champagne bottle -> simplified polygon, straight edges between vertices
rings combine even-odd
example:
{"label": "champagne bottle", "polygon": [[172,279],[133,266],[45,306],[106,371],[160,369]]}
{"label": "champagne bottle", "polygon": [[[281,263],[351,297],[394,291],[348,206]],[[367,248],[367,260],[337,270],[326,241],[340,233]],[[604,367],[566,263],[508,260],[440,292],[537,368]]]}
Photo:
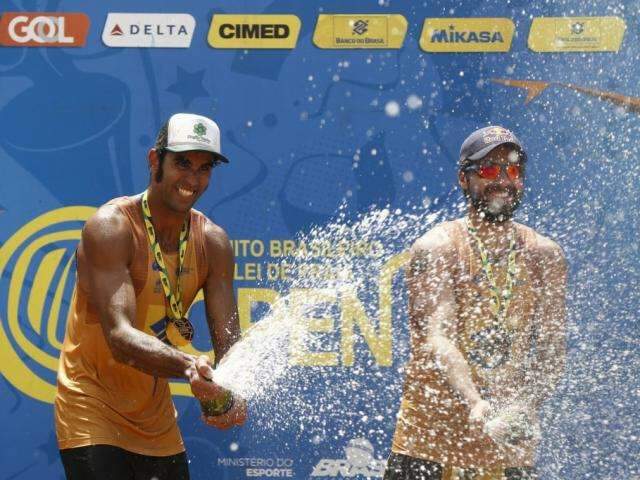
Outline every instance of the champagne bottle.
{"label": "champagne bottle", "polygon": [[212,399],[200,400],[201,410],[205,416],[216,416],[221,415],[229,411],[233,404],[233,394],[228,390],[224,390],[220,395]]}
{"label": "champagne bottle", "polygon": [[[221,415],[229,411],[233,404],[233,396],[230,390],[222,388],[220,394],[214,398],[210,399],[200,400],[201,410],[205,416],[216,416]],[[213,377],[206,375],[201,375],[205,380],[213,383]]]}

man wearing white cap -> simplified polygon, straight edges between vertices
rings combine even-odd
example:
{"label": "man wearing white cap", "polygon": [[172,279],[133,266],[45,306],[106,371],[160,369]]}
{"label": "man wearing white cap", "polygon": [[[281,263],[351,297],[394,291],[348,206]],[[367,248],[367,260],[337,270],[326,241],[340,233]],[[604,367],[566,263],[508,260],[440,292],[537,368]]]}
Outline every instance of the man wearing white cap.
{"label": "man wearing white cap", "polygon": [[114,199],[101,207],[86,223],[77,250],[77,275],[58,372],[58,387],[55,402],[56,431],[63,464],[68,479],[189,479],[188,464],[167,379],[182,378],[189,382],[192,392],[204,407],[223,399],[224,405],[213,415],[202,416],[207,424],[223,429],[244,423],[246,416],[246,403],[211,381],[212,365],[206,356],[196,356],[177,349],[190,344],[195,329],[185,315],[199,290],[203,289],[208,327],[218,360],[239,337],[239,325],[232,284],[234,265],[232,248],[225,231],[192,207],[208,187],[213,166],[228,161],[220,151],[220,131],[215,122],[203,116],[180,113],[172,116],[159,132],[155,145],[148,154],[151,177],[148,189],[139,195]]}
{"label": "man wearing white cap", "polygon": [[438,224],[414,243],[406,281],[408,289],[411,355],[407,368],[403,397],[384,480],[521,480],[538,478],[533,464],[539,439],[538,411],[542,403],[553,391],[562,372],[564,361],[566,263],[561,248],[554,242],[524,225],[511,221],[523,195],[527,155],[518,138],[504,127],[490,126],[475,131],[462,143],[457,177],[468,202],[468,214],[463,218]]}

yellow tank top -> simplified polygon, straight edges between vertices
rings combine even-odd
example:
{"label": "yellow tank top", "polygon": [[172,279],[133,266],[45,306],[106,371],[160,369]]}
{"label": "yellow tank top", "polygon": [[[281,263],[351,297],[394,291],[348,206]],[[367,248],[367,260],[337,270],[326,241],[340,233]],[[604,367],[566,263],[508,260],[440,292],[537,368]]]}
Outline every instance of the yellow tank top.
{"label": "yellow tank top", "polygon": [[[172,400],[167,379],[154,377],[132,367],[115,361],[103,334],[96,309],[77,277],[69,311],[65,336],[59,364],[55,405],[56,432],[60,449],[72,448],[98,444],[114,445],[139,454],[155,456],[173,455],[184,451],[184,445],[176,421],[177,413]],[[140,196],[114,199],[108,203],[117,206],[129,220],[133,235],[135,252],[129,268],[136,296],[136,315],[134,327],[165,341],[165,318],[169,310],[147,239],[140,204]],[[204,237],[205,216],[192,209],[188,242],[180,283],[185,310],[189,308],[198,291],[204,284],[207,272]],[[172,286],[176,282],[177,253],[164,255]],[[78,258],[78,271],[82,273],[83,263]]]}
{"label": "yellow tank top", "polygon": [[[512,301],[507,314],[507,327],[511,333],[510,341],[488,343],[487,338],[496,338],[482,333],[492,326],[488,286],[479,256],[463,220],[449,221],[434,228],[442,228],[452,243],[456,258],[453,279],[457,310],[455,343],[471,367],[474,383],[478,386],[482,396],[491,403],[498,401],[508,403],[509,399],[515,399],[524,380],[535,331],[535,319],[541,279],[534,246],[538,235],[532,229],[516,223],[517,270]],[[444,378],[431,353],[424,350],[427,331],[411,328],[411,355],[407,367],[402,401],[391,451],[414,457],[464,468],[489,468],[533,465],[536,445],[532,442],[522,445],[519,451],[503,451],[486,436],[475,434],[468,426],[469,409]],[[494,269],[498,286],[505,284],[506,264]]]}

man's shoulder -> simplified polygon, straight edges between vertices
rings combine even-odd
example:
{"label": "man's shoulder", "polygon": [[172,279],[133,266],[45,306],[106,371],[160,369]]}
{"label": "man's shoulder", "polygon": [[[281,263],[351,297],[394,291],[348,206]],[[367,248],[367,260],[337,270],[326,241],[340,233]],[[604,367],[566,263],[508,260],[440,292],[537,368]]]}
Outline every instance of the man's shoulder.
{"label": "man's shoulder", "polygon": [[191,209],[192,221],[195,219],[201,226],[204,243],[207,250],[213,253],[217,252],[221,250],[226,250],[230,248],[230,240],[225,230],[211,219],[197,209]]}
{"label": "man's shoulder", "polygon": [[416,254],[421,253],[443,253],[451,251],[455,248],[454,236],[457,225],[461,220],[457,220],[441,222],[433,227],[415,241],[411,249],[412,253]]}
{"label": "man's shoulder", "polygon": [[105,235],[121,235],[126,233],[130,230],[126,216],[117,203],[111,201],[99,207],[87,221],[83,231],[90,233],[97,233]]}
{"label": "man's shoulder", "polygon": [[516,228],[522,232],[527,239],[527,248],[540,254],[547,256],[556,256],[564,259],[564,253],[562,247],[554,240],[540,233],[527,225],[516,223]]}
{"label": "man's shoulder", "polygon": [[100,207],[87,221],[83,229],[78,251],[80,260],[88,259],[94,267],[106,266],[112,266],[120,261],[130,261],[132,253],[133,232],[130,222],[124,213],[116,205],[108,203]]}

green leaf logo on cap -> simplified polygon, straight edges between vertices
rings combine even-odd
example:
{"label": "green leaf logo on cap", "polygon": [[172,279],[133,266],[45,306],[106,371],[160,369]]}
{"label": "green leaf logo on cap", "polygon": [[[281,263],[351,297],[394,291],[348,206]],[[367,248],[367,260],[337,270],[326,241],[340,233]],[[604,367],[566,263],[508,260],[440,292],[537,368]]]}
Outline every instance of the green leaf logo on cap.
{"label": "green leaf logo on cap", "polygon": [[194,125],[193,130],[193,131],[196,135],[203,136],[206,134],[206,128],[202,123],[198,123]]}

